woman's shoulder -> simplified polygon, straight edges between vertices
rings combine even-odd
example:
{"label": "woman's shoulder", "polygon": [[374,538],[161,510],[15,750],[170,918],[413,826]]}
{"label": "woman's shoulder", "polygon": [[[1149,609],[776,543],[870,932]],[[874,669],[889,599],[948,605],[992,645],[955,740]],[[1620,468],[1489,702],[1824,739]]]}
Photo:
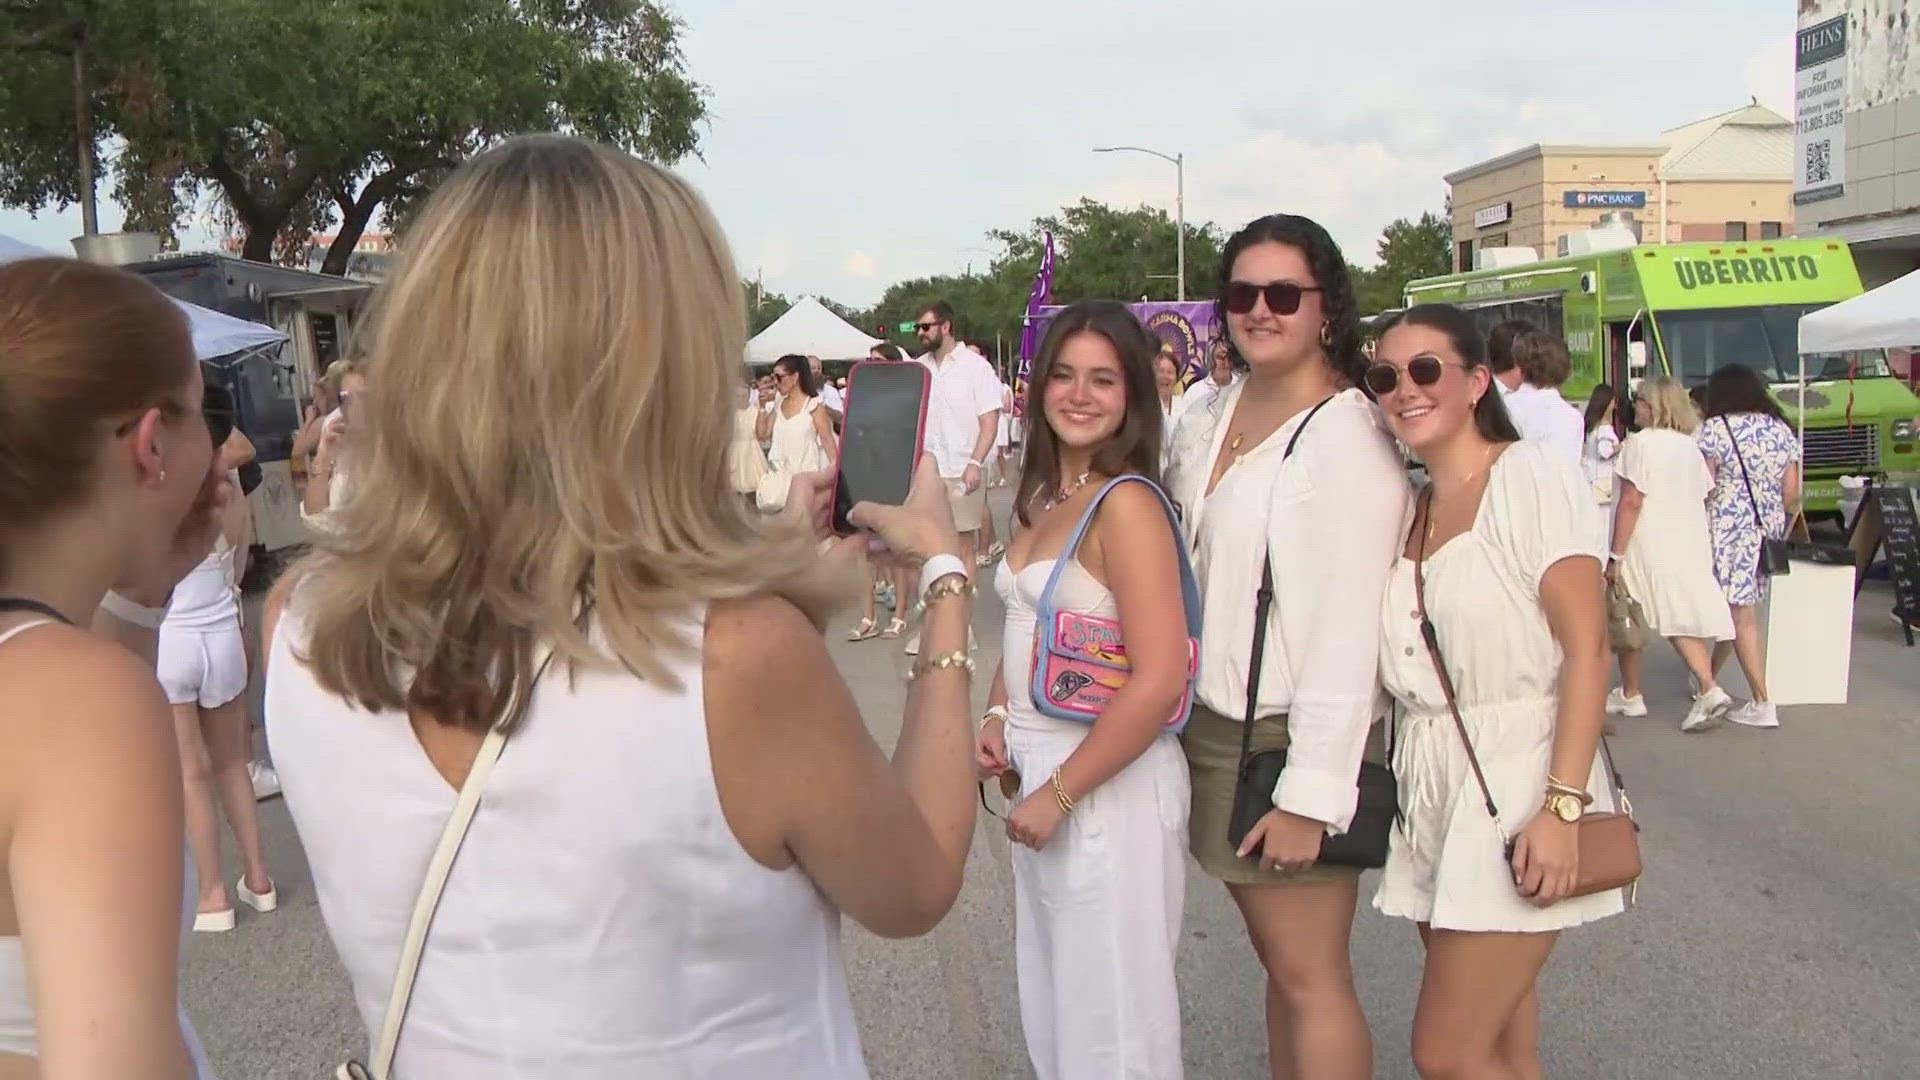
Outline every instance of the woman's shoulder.
{"label": "woman's shoulder", "polygon": [[1583,482],[1578,465],[1551,443],[1542,439],[1529,439],[1508,444],[1497,461],[1491,481],[1509,489],[1538,491],[1542,486],[1561,485],[1577,486]]}
{"label": "woman's shoulder", "polygon": [[151,667],[122,647],[76,627],[54,624],[19,632],[0,651],[0,679],[8,722],[1,726],[16,754],[39,742],[68,748],[82,744],[112,748],[116,741],[168,714],[168,705]]}

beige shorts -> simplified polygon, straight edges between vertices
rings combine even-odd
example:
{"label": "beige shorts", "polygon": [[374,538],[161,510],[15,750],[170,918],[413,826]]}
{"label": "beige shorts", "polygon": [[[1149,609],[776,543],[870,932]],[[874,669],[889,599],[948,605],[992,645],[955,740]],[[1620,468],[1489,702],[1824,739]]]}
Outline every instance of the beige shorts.
{"label": "beige shorts", "polygon": [[982,527],[986,508],[986,485],[982,469],[982,482],[969,494],[963,479],[953,478],[945,480],[949,496],[951,508],[957,532],[964,534],[978,531]]}

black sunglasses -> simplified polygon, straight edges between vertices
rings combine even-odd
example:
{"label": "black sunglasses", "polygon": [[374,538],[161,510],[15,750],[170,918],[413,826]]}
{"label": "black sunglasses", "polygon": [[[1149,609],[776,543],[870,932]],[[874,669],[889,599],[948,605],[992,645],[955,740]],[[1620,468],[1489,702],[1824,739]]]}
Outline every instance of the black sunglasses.
{"label": "black sunglasses", "polygon": [[937,322],[916,323],[916,330],[923,333],[933,330],[941,324]]}
{"label": "black sunglasses", "polygon": [[1275,282],[1264,285],[1236,281],[1228,283],[1224,298],[1226,309],[1232,314],[1246,314],[1252,311],[1258,298],[1263,296],[1269,311],[1276,315],[1291,315],[1298,312],[1304,293],[1322,291],[1318,286],[1303,286],[1290,282]]}
{"label": "black sunglasses", "polygon": [[[1440,379],[1448,363],[1433,355],[1419,355],[1408,361],[1404,369],[1407,377],[1415,386],[1430,387]],[[1402,369],[1390,363],[1380,362],[1368,367],[1363,377],[1366,386],[1377,398],[1392,393],[1399,388]],[[1464,364],[1455,364],[1463,368]]]}

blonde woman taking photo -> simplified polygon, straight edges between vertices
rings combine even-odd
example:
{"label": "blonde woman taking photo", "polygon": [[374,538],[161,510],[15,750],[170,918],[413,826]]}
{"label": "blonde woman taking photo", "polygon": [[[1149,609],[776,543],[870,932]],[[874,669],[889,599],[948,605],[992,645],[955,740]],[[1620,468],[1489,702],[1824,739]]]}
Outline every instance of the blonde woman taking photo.
{"label": "blonde woman taking photo", "polygon": [[829,511],[830,475],[797,478],[775,536],[727,492],[735,388],[746,323],[737,271],[709,210],[680,178],[621,152],[566,137],[515,138],[461,166],[427,202],[374,319],[368,397],[355,418],[356,492],[318,554],[278,584],[269,611],[267,710],[288,804],[312,868],[318,900],[369,1032],[378,1035],[424,873],[461,788],[478,769],[482,795],[424,939],[392,1073],[485,1080],[527,1077],[865,1078],[840,952],[840,913],[885,937],[924,934],[945,915],[960,886],[975,804],[965,645],[971,595],[939,479],[923,470],[906,507],[857,506],[853,516],[916,567],[929,644],[911,683],[893,761],[875,744],[826,650],[820,620],[776,591],[852,597],[865,536],[836,543],[824,568],[812,528]]}
{"label": "blonde woman taking photo", "polygon": [[[1727,603],[1715,577],[1706,501],[1714,486],[1714,477],[1695,437],[1700,419],[1686,388],[1676,379],[1663,376],[1644,380],[1633,393],[1634,417],[1642,427],[1623,444],[1616,467],[1620,481],[1606,578],[1623,582],[1627,592],[1643,608],[1654,631],[1669,641],[1695,679],[1695,697],[1680,726],[1684,732],[1700,731],[1725,719],[1733,700],[1715,681],[1712,662],[1714,643],[1734,639],[1734,627]],[[1648,715],[1642,691],[1643,656],[1639,651],[1618,653],[1623,686],[1609,694],[1607,712],[1633,717]]]}

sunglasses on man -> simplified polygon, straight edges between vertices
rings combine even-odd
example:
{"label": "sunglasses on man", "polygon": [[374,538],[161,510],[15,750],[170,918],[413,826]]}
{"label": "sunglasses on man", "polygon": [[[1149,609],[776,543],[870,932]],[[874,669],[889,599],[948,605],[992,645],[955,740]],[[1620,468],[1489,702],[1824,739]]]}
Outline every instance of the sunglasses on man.
{"label": "sunglasses on man", "polygon": [[1244,315],[1253,311],[1257,299],[1264,298],[1268,309],[1272,314],[1282,316],[1291,315],[1298,312],[1304,293],[1322,291],[1320,287],[1299,285],[1291,282],[1275,282],[1264,285],[1235,281],[1228,284],[1223,299],[1229,313]]}
{"label": "sunglasses on man", "polygon": [[922,322],[916,324],[916,329],[920,334],[925,334],[930,332],[942,324],[938,322]]}

